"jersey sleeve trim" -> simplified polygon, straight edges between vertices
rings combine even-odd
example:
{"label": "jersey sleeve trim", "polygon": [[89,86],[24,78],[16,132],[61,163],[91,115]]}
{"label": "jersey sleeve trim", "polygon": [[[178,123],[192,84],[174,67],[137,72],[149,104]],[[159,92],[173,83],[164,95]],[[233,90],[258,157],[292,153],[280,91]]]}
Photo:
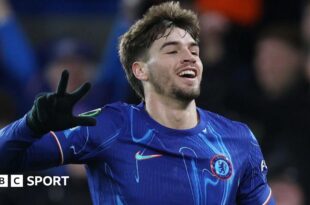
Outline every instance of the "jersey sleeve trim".
{"label": "jersey sleeve trim", "polygon": [[63,151],[57,136],[56,135],[53,131],[50,131],[51,136],[53,137],[57,144],[60,156],[60,165],[63,165],[64,163],[64,156]]}
{"label": "jersey sleeve trim", "polygon": [[272,195],[272,191],[271,188],[268,196],[264,203],[261,205],[268,205],[270,201]]}

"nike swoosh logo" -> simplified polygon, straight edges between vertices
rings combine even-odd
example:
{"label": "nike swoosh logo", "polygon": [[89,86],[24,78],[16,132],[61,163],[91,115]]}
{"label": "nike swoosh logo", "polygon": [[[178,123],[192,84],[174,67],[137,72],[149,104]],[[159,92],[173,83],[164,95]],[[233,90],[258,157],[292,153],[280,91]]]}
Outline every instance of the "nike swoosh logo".
{"label": "nike swoosh logo", "polygon": [[145,160],[153,158],[161,157],[162,155],[161,154],[147,155],[143,155],[142,156],[141,151],[138,151],[135,155],[135,159],[140,161],[141,160]]}

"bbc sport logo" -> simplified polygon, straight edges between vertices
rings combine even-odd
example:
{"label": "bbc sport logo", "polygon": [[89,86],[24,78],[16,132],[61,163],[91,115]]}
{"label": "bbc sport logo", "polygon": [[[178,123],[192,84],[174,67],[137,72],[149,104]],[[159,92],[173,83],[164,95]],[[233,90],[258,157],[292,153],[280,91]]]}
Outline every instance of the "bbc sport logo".
{"label": "bbc sport logo", "polygon": [[23,175],[11,175],[10,181],[11,187],[23,187]]}
{"label": "bbc sport logo", "polygon": [[0,175],[0,188],[6,187],[14,187],[35,186],[43,185],[44,186],[67,186],[68,182],[69,176],[27,176],[24,181],[24,176],[22,175]]}
{"label": "bbc sport logo", "polygon": [[8,187],[8,175],[0,175],[0,187]]}

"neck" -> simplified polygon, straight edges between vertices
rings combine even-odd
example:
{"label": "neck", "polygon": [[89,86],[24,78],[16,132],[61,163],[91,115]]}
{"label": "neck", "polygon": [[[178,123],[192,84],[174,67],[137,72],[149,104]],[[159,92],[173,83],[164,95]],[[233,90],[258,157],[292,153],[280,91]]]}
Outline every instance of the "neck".
{"label": "neck", "polygon": [[154,96],[149,96],[145,98],[145,104],[146,110],[151,117],[156,121],[161,124],[169,128],[176,129],[189,129],[195,127],[198,123],[198,113],[197,113],[195,100],[188,102],[183,102],[179,100],[168,98],[161,98],[159,101],[158,98]]}

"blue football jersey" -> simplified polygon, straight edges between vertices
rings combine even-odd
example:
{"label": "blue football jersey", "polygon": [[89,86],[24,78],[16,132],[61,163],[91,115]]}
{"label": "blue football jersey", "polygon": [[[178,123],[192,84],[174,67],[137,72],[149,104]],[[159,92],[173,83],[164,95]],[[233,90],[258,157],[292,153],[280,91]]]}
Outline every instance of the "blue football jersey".
{"label": "blue football jersey", "polygon": [[[266,181],[267,168],[257,141],[248,127],[241,123],[229,120],[219,115],[197,108],[199,116],[199,122],[193,129],[178,130],[165,127],[151,118],[145,110],[145,105],[142,103],[138,105],[129,105],[125,103],[114,103],[82,115],[97,117],[97,125],[93,127],[75,127],[61,132],[51,132],[40,139],[33,139],[31,132],[26,126],[24,118],[7,127],[0,134],[5,135],[6,142],[10,140],[9,135],[16,140],[17,135],[27,135],[29,143],[22,166],[22,170],[37,169],[52,166],[59,164],[77,163],[86,164],[90,192],[93,204],[98,205],[230,205],[238,204],[255,205],[275,204],[271,199],[271,190]],[[8,130],[19,127],[21,131],[11,134]],[[10,145],[4,143],[0,140],[0,146],[5,147]],[[4,152],[0,151],[0,159]]]}

